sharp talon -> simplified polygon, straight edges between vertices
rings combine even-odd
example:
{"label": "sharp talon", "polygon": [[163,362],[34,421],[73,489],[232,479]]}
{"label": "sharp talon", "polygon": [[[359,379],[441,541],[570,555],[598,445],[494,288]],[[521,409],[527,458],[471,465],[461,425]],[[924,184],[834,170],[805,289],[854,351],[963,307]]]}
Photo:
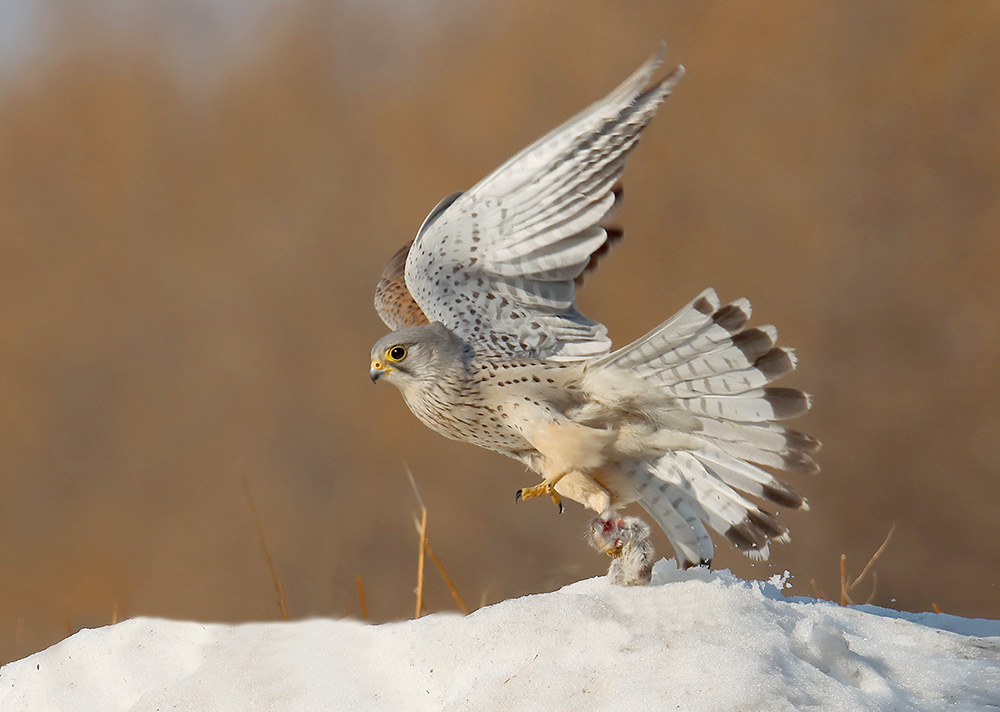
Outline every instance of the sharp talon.
{"label": "sharp talon", "polygon": [[522,493],[523,491],[524,490],[520,489],[516,491],[515,496],[515,504],[521,501],[522,499]]}
{"label": "sharp talon", "polygon": [[557,501],[558,508],[558,512],[560,515],[564,513],[565,510],[563,505],[561,501],[559,501],[558,503]]}
{"label": "sharp talon", "polygon": [[549,494],[549,493],[544,483],[531,487],[521,488],[516,495],[518,500],[525,500],[538,497]]}
{"label": "sharp talon", "polygon": [[516,501],[525,500],[545,495],[551,498],[557,505],[560,504],[559,496],[555,489],[556,484],[562,477],[562,475],[547,478],[537,485],[521,488],[516,495]]}

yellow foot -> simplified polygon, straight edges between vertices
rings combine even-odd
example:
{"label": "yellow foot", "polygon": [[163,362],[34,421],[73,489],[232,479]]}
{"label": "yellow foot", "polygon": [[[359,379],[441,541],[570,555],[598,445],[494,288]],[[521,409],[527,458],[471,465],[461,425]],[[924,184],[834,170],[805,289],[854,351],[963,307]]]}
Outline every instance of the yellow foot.
{"label": "yellow foot", "polygon": [[561,477],[547,479],[540,484],[536,486],[519,489],[516,493],[515,498],[515,502],[527,499],[544,496],[549,496],[559,509],[559,514],[563,513],[564,508],[561,502],[561,498],[555,490],[555,483],[562,478]]}

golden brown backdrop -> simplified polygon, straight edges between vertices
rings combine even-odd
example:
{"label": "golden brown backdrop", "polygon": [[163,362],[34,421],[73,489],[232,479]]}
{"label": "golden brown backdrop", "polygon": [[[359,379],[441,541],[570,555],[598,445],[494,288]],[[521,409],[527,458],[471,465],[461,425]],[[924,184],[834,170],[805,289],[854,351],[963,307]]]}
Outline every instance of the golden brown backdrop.
{"label": "golden brown backdrop", "polygon": [[[512,460],[440,439],[410,416],[396,390],[367,381],[368,348],[385,331],[369,304],[382,264],[443,195],[467,187],[524,145],[606,92],[666,40],[669,62],[690,70],[629,162],[624,242],[588,282],[582,305],[622,342],[641,335],[706,286],[754,300],[758,323],[775,323],[800,356],[801,369],[789,382],[813,393],[815,410],[801,426],[824,441],[822,474],[793,482],[811,499],[812,511],[788,516],[794,540],[756,567],[724,547],[716,563],[751,578],[791,569],[795,593],[837,592],[840,553],[856,574],[895,521],[895,536],[878,565],[877,604],[1000,618],[1000,405],[1000,236],[1000,5],[990,2],[755,3],[609,2],[343,3],[276,3],[228,49],[208,51],[226,17],[199,25],[198,3],[166,4],[127,20],[85,4],[53,3],[33,53],[0,84],[0,658],[22,657],[78,629],[137,614],[226,622],[277,618],[275,597],[252,526],[241,480],[249,480],[292,617],[358,615],[354,576],[363,576],[373,620],[411,616],[417,544],[412,521],[416,506],[403,466],[412,467],[430,513],[429,538],[466,599],[475,604],[548,589],[601,572],[606,562],[582,543],[587,514],[575,506],[558,518],[548,503],[512,504],[526,474]],[[429,610],[451,609],[448,592],[431,571],[426,592]]]}

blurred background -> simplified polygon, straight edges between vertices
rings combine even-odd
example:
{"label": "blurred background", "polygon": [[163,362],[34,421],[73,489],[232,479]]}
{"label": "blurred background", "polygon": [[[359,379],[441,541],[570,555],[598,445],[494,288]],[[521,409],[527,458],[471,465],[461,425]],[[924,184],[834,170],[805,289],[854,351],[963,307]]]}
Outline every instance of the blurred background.
{"label": "blurred background", "polygon": [[[242,482],[249,483],[291,617],[361,615],[354,581],[361,575],[374,622],[412,617],[417,563],[416,500],[404,471],[411,467],[429,512],[428,539],[470,607],[553,588],[604,572],[608,561],[583,543],[589,513],[572,504],[561,518],[547,501],[513,504],[513,491],[533,478],[512,460],[438,437],[410,415],[396,389],[369,383],[369,345],[386,331],[370,304],[381,266],[442,196],[472,185],[507,157],[615,86],[666,40],[668,67],[684,62],[689,72],[646,133],[626,172],[625,240],[589,279],[581,303],[621,344],[644,333],[707,286],[754,301],[756,324],[774,323],[800,356],[800,370],[785,382],[812,392],[815,410],[796,425],[823,440],[820,475],[789,478],[813,504],[809,513],[784,514],[794,538],[756,566],[723,544],[715,563],[751,579],[791,571],[792,594],[838,596],[841,553],[855,576],[896,524],[877,568],[875,603],[901,609],[1000,618],[1000,319],[1000,5],[990,2],[757,3],[460,1],[0,0],[0,661],[26,656],[79,629],[139,615],[214,621],[274,620],[280,616]],[[430,568],[424,593],[429,611],[454,609],[447,588]],[[870,578],[853,595],[863,601],[872,590]]]}

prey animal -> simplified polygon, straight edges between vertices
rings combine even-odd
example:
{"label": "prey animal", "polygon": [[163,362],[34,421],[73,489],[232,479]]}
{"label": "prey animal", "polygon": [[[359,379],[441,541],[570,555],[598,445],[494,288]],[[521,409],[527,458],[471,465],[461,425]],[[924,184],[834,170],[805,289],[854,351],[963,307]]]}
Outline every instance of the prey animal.
{"label": "prey animal", "polygon": [[611,220],[623,197],[620,181],[627,158],[647,124],[684,74],[683,66],[650,86],[663,55],[662,49],[616,89],[506,162],[471,189],[445,198],[430,212],[413,239],[390,259],[376,288],[375,309],[393,332],[378,340],[371,351],[370,378],[394,384],[419,420],[444,436],[490,449],[519,461],[541,476],[541,483],[517,490],[517,500],[547,495],[561,507],[562,497],[579,502],[597,513],[591,532],[594,545],[616,558],[609,575],[617,584],[647,583],[653,555],[648,525],[617,510],[637,501],[670,538],[682,566],[708,565],[715,551],[706,524],[752,558],[767,558],[770,541],[787,541],[787,527],[753,499],[792,508],[807,509],[807,501],[768,470],[816,472],[817,441],[780,423],[809,409],[810,398],[799,390],[768,385],[797,366],[793,352],[777,346],[774,326],[747,327],[751,305],[743,298],[724,305],[709,288],[649,333],[614,351],[605,326],[584,316],[574,305],[582,278],[623,234]]}

